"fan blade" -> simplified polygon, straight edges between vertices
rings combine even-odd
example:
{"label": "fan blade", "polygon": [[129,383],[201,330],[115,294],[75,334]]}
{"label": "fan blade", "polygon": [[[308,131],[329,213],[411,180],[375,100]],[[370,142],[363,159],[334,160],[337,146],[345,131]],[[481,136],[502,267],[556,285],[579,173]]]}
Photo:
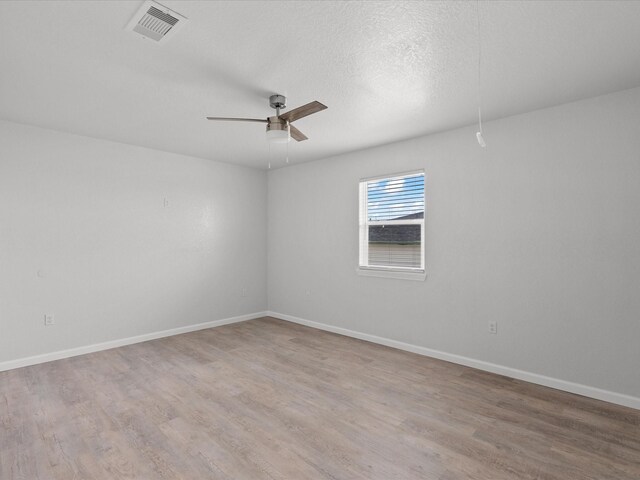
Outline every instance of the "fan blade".
{"label": "fan blade", "polygon": [[295,127],[290,124],[289,125],[289,129],[290,137],[294,139],[299,142],[302,141],[309,139],[302,132]]}
{"label": "fan blade", "polygon": [[255,122],[268,123],[268,119],[263,119],[241,118],[219,117],[205,117],[209,120],[233,121],[235,121]]}
{"label": "fan blade", "polygon": [[304,117],[323,110],[327,108],[326,106],[321,103],[317,101],[314,101],[302,106],[294,109],[284,113],[278,117],[289,122],[290,123]]}

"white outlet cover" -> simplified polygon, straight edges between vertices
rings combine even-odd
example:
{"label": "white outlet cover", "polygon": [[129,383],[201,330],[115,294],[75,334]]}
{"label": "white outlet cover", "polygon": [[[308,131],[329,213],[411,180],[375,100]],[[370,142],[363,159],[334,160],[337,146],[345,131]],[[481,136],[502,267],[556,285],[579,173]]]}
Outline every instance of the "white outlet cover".
{"label": "white outlet cover", "polygon": [[54,315],[50,314],[46,314],[44,317],[44,322],[45,326],[54,325],[55,323],[55,319]]}

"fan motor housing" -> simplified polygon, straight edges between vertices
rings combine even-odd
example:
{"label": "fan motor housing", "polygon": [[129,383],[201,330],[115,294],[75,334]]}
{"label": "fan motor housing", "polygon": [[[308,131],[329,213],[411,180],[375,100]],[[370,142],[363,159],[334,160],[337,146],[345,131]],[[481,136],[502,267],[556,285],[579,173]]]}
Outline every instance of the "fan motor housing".
{"label": "fan motor housing", "polygon": [[273,117],[268,117],[268,122],[266,127],[266,131],[279,130],[283,130],[288,131],[288,122],[276,116],[271,116]]}

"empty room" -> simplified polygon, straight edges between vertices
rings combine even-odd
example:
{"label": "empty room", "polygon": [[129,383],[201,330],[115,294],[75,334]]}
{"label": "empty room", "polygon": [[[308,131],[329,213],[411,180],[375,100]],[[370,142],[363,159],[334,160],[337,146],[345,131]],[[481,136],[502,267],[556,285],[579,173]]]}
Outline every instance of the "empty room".
{"label": "empty room", "polygon": [[640,1],[389,1],[0,0],[0,480],[216,479],[223,480],[640,480]]}

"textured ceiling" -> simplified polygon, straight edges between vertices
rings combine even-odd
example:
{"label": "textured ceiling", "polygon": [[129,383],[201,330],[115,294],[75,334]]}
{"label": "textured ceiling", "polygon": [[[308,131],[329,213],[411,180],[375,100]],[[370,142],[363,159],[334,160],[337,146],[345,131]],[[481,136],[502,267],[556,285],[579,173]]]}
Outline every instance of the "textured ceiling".
{"label": "textured ceiling", "polygon": [[[167,44],[158,45],[123,29],[142,1],[0,1],[0,117],[6,120],[265,169],[270,157],[275,167],[284,164],[284,147],[269,149],[262,124],[207,122],[205,115],[263,117],[272,114],[267,99],[272,92],[287,95],[290,109],[316,99],[326,104],[329,109],[295,123],[311,140],[290,145],[291,162],[306,161],[474,123],[477,113],[477,47],[475,2],[418,2],[162,1],[190,20]],[[483,118],[496,118],[640,85],[640,2],[594,1],[481,1]]]}

